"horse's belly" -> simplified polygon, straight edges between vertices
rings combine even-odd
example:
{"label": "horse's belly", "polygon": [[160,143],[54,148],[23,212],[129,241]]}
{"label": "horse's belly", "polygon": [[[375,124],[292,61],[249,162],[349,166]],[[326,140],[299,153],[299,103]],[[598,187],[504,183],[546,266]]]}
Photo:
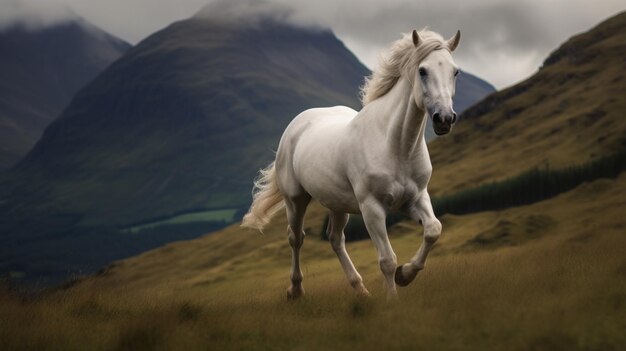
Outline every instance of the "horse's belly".
{"label": "horse's belly", "polygon": [[[317,200],[325,207],[334,211],[346,213],[360,213],[358,202],[352,190],[339,189],[337,188],[333,189],[329,188],[323,189],[314,188],[310,189],[305,188],[313,198]],[[329,190],[337,190],[333,192],[329,192]]]}
{"label": "horse's belly", "polygon": [[307,162],[303,161],[296,168],[296,174],[301,185],[313,198],[317,200],[324,206],[332,210],[340,212],[355,213],[359,213],[359,207],[354,192],[350,183],[342,174],[340,170],[334,170],[331,166],[321,167],[316,167],[315,163],[307,164],[302,164]]}
{"label": "horse's belly", "polygon": [[327,149],[331,146],[322,144],[317,149],[311,148],[305,149],[308,151],[297,152],[295,156],[294,170],[299,181],[303,188],[315,199],[328,208],[335,211],[354,213],[358,213],[359,207],[351,184],[345,174],[342,162],[336,160],[332,150]]}

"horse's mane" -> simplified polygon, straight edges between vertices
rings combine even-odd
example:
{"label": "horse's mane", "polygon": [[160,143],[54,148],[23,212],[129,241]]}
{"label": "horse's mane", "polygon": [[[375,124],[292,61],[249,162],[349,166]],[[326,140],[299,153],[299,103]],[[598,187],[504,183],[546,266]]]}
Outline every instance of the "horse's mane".
{"label": "horse's mane", "polygon": [[374,100],[388,93],[402,75],[405,74],[409,77],[413,77],[420,62],[429,54],[435,50],[447,48],[446,41],[437,33],[430,31],[425,28],[419,31],[420,41],[419,46],[415,48],[412,38],[412,33],[407,33],[403,34],[402,38],[393,43],[387,53],[381,55],[379,63],[379,68],[366,78],[360,93],[362,103],[365,105]]}

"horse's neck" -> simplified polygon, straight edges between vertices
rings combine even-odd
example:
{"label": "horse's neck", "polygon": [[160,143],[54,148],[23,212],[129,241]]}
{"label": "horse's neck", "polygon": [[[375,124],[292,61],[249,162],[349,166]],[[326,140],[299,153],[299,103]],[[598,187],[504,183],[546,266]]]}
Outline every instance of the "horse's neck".
{"label": "horse's neck", "polygon": [[390,151],[399,156],[405,158],[409,158],[421,151],[424,144],[424,137],[426,122],[424,111],[418,108],[414,100],[412,92],[412,88],[408,80],[404,78],[400,78],[399,80],[389,92],[374,102],[377,105],[372,117],[377,119],[380,127],[385,128],[386,138]]}

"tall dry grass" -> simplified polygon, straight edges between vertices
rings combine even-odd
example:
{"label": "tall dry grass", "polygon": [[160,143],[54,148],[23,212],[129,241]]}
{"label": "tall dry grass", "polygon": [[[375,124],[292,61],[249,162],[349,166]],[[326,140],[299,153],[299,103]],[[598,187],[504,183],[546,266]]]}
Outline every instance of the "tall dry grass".
{"label": "tall dry grass", "polygon": [[[275,289],[258,281],[254,284],[233,286],[232,294],[206,301],[199,290],[172,298],[160,298],[157,290],[140,294],[114,294],[76,290],[61,291],[38,297],[23,298],[18,295],[5,292],[0,299],[0,344],[3,350],[45,349],[58,350],[118,350],[179,349],[183,350],[226,349],[334,349],[338,350],[423,349],[453,350],[457,349],[560,350],[621,350],[626,344],[626,265],[622,257],[625,240],[621,236],[607,234],[601,241],[562,243],[540,243],[491,251],[445,255],[434,258],[411,288],[401,290],[401,301],[390,305],[378,297],[368,300],[357,299],[338,279],[329,284],[311,277],[308,287],[309,295],[300,301],[286,302],[282,289]],[[367,275],[376,295],[381,297],[380,280],[371,273]]]}
{"label": "tall dry grass", "polygon": [[[176,244],[123,262],[101,277],[90,278],[66,289],[30,295],[4,289],[0,295],[0,349],[6,350],[307,350],[622,350],[626,348],[626,275],[626,218],[620,215],[625,205],[626,176],[614,181],[603,180],[582,186],[574,191],[535,205],[494,212],[443,218],[444,233],[425,269],[411,286],[400,290],[400,302],[389,304],[384,301],[382,282],[371,242],[351,243],[348,248],[374,297],[368,300],[356,299],[343,277],[339,264],[326,243],[314,238],[305,243],[303,261],[307,294],[301,301],[286,301],[285,294],[289,271],[289,251],[283,236],[275,233],[251,239],[258,247],[245,251],[243,245],[224,246],[215,253],[222,260],[207,267],[202,265],[203,260],[214,261],[190,250],[228,240],[221,232],[194,242]],[[393,229],[392,242],[400,260],[406,260],[417,248],[420,239],[413,234],[417,227],[412,224],[401,224]],[[513,241],[493,236],[489,245],[478,246],[471,240],[504,219],[515,229],[510,233],[528,233],[533,240]],[[543,229],[527,222],[538,214],[552,219],[551,225]],[[175,271],[172,256],[189,259]]]}

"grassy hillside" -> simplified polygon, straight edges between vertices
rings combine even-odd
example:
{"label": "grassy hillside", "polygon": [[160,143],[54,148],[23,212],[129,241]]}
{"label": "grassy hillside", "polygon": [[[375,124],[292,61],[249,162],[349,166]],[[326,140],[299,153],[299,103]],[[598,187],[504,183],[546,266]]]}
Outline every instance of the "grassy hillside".
{"label": "grassy hillside", "polygon": [[[372,242],[349,243],[348,249],[374,296],[370,301],[355,298],[328,243],[310,236],[305,243],[302,260],[307,296],[299,302],[286,301],[290,256],[284,233],[285,219],[278,216],[265,235],[242,230],[235,226],[192,241],[173,243],[159,249],[117,263],[97,275],[60,290],[39,295],[21,295],[16,292],[4,292],[0,298],[0,343],[5,350],[30,348],[45,349],[269,349],[298,349],[376,350],[380,349],[445,350],[465,349],[560,350],[618,350],[626,347],[626,268],[622,253],[626,240],[626,220],[621,213],[626,204],[626,174],[615,180],[598,180],[544,202],[505,211],[443,217],[444,232],[424,270],[413,284],[400,290],[400,302],[387,305]],[[401,262],[408,259],[419,246],[419,226],[402,222],[391,229],[391,241]],[[306,227],[319,227],[324,213],[319,206],[312,207]]]}
{"label": "grassy hillside", "polygon": [[626,53],[626,13],[620,13],[587,32],[573,37],[551,54],[537,73],[525,81],[502,91],[495,93],[462,114],[458,125],[449,136],[435,140],[429,146],[434,171],[429,188],[435,196],[493,181],[508,178],[529,169],[548,165],[552,168],[562,168],[587,162],[626,148],[626,119],[622,118],[626,107],[626,76],[623,58]]}
{"label": "grassy hillside", "polygon": [[[624,257],[626,222],[626,173],[614,179],[597,179],[543,201],[504,210],[441,217],[444,230],[424,269],[410,287],[400,289],[400,302],[386,304],[375,251],[370,241],[348,243],[348,250],[374,297],[364,301],[354,296],[328,243],[317,236],[326,212],[317,204],[312,205],[304,227],[309,234],[301,255],[307,295],[300,301],[286,301],[291,256],[286,237],[284,215],[277,217],[263,235],[234,226],[194,240],[177,242],[113,264],[99,273],[59,289],[35,294],[6,289],[0,299],[0,343],[3,349],[211,349],[288,349],[379,350],[383,349],[438,350],[622,350],[626,348],[626,268]],[[437,195],[516,175],[523,171],[547,163],[555,169],[582,164],[624,148],[624,84],[622,77],[626,14],[620,14],[586,33],[575,37],[552,54],[537,74],[521,84],[494,95],[468,111],[452,136],[436,140],[431,147],[434,167],[432,191]],[[421,228],[415,223],[401,222],[390,228],[391,241],[401,263],[409,259],[419,247]]]}

